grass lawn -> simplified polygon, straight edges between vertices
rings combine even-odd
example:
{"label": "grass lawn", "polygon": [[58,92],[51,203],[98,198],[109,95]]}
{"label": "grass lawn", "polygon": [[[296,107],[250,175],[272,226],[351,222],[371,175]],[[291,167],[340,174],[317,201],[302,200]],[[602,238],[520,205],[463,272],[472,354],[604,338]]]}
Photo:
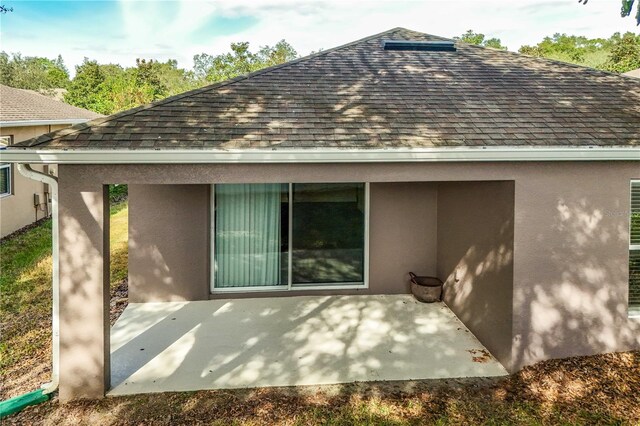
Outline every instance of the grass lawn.
{"label": "grass lawn", "polygon": [[[37,389],[40,385],[50,380],[51,336],[51,220],[46,220],[39,225],[0,243],[0,330],[1,334],[0,349],[0,399],[4,399]],[[126,203],[118,203],[111,208],[111,283],[112,289],[127,277],[127,263],[128,207]]]}
{"label": "grass lawn", "polygon": [[[2,424],[99,425],[214,424],[353,425],[484,424],[618,424],[640,425],[640,351],[541,362],[508,377],[355,384],[311,387],[205,391],[155,394],[108,398],[97,401],[81,401],[60,405],[56,398],[4,419]],[[0,276],[2,342],[0,346],[1,399],[5,399],[35,389],[50,378],[50,221],[44,223],[0,245]],[[122,282],[126,283],[127,247],[127,205],[119,204],[111,210],[112,261],[111,270],[112,301],[122,297]]]}

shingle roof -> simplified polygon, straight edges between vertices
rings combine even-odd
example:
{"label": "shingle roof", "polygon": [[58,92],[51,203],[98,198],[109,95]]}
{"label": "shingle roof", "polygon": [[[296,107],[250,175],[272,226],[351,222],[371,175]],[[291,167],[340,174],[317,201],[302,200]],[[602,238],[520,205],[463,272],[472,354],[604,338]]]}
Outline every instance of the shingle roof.
{"label": "shingle roof", "polygon": [[94,119],[103,116],[94,112],[73,106],[40,94],[30,90],[26,90],[9,87],[4,85],[0,85],[0,122],[29,121],[63,120]]}
{"label": "shingle roof", "polygon": [[211,149],[344,147],[349,148],[373,148],[459,146],[640,145],[640,81],[586,68],[457,42],[457,52],[388,51],[381,48],[382,39],[442,40],[446,39],[401,28],[397,28],[368,38],[225,82],[182,94],[162,101],[37,138],[18,145],[45,148]]}

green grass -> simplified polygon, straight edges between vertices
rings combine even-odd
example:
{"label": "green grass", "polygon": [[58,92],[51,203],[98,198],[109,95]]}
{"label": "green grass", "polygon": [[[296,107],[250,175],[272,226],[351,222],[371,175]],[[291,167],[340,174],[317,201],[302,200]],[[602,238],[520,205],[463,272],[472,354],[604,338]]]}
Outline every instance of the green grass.
{"label": "green grass", "polygon": [[[3,314],[19,312],[25,309],[26,302],[33,300],[34,291],[43,290],[38,284],[50,277],[50,269],[40,262],[50,260],[51,250],[51,221],[47,220],[39,226],[0,244],[0,292],[3,296],[0,300],[0,310]],[[36,296],[40,296],[39,292]]]}
{"label": "green grass", "polygon": [[[47,220],[39,225],[5,241],[0,244],[0,321],[2,339],[0,341],[0,376],[3,382],[0,391],[0,398],[4,398],[32,390],[49,379],[48,374],[51,349],[51,220]],[[111,286],[114,287],[127,277],[127,245],[128,231],[127,227],[128,207],[126,202],[111,206]]]}
{"label": "green grass", "polygon": [[127,203],[120,203],[111,207],[110,235],[111,257],[110,261],[111,287],[115,286],[127,278],[128,270],[128,207]]}
{"label": "green grass", "polygon": [[[49,220],[36,227],[1,244],[0,249],[0,303],[1,332],[2,336],[0,346],[0,376],[5,380],[15,372],[16,368],[29,367],[30,363],[24,364],[22,360],[28,360],[44,346],[46,346],[50,337],[50,327],[45,326],[50,323],[51,301],[50,291],[51,273],[51,221]],[[2,390],[8,386],[6,382]]]}
{"label": "green grass", "polygon": [[[640,351],[544,362],[508,377],[496,380],[468,379],[418,383],[414,390],[401,390],[393,384],[362,384],[336,385],[337,391],[320,390],[306,393],[295,388],[276,388],[206,391],[139,395],[91,401],[80,401],[62,405],[52,400],[2,420],[8,424],[49,424],[64,425],[87,424],[179,424],[250,425],[272,424],[295,425],[424,425],[483,424],[487,425],[598,424],[640,424],[640,405],[636,402],[640,391]],[[0,350],[0,400],[30,391],[49,380],[50,349],[51,269],[50,236],[51,222],[46,222],[0,245],[0,319],[2,323]],[[111,208],[111,285],[116,285],[127,276],[127,203],[121,203]]]}

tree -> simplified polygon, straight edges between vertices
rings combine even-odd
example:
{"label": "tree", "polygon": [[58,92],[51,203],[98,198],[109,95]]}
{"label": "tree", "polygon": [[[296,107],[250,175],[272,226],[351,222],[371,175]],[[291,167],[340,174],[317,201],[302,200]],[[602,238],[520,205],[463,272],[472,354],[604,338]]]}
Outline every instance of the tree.
{"label": "tree", "polygon": [[194,76],[194,72],[189,70],[189,71],[178,67],[177,61],[173,59],[170,59],[165,62],[154,61],[153,68],[160,83],[165,88],[167,95],[172,95],[196,88],[199,85]]}
{"label": "tree", "polygon": [[470,44],[493,48],[503,50],[507,50],[507,47],[502,45],[500,39],[494,38],[486,39],[484,34],[476,33],[472,30],[468,30],[467,32],[463,34],[459,37],[454,37],[455,40],[459,40]]}
{"label": "tree", "polygon": [[520,53],[582,65],[615,72],[625,72],[640,67],[640,36],[629,32],[621,36],[618,32],[607,39],[599,38],[590,39],[582,36],[575,36],[557,33],[550,37],[545,37],[541,42],[534,46],[523,46],[519,49]]}
{"label": "tree", "polygon": [[69,74],[61,56],[53,60],[41,57],[24,57],[19,53],[15,53],[10,56],[5,52],[0,52],[0,83],[13,87],[32,90],[43,91],[56,88],[65,88],[69,83]]}
{"label": "tree", "polygon": [[261,67],[265,67],[272,66],[287,62],[297,58],[297,52],[293,47],[284,40],[281,40],[272,47],[268,46],[263,46],[259,51],[257,55],[258,61],[261,65]]}
{"label": "tree", "polygon": [[84,58],[83,63],[76,67],[76,74],[68,89],[64,97],[65,102],[79,107],[88,109],[103,114],[110,114],[113,108],[105,88],[105,84],[107,75],[97,61]]}
{"label": "tree", "polygon": [[193,73],[177,67],[177,61],[169,60],[163,63],[155,60],[137,59],[135,67],[126,68],[112,64],[99,64],[95,61],[85,58],[84,63],[76,68],[76,74],[65,97],[65,101],[73,105],[92,110],[104,114],[110,114],[159,100],[172,95],[197,87]]}
{"label": "tree", "polygon": [[14,87],[39,90],[62,87],[68,89],[63,100],[70,104],[104,114],[110,114],[152,102],[208,84],[231,78],[294,59],[298,54],[286,41],[282,40],[273,46],[263,46],[256,52],[251,52],[248,42],[235,43],[231,44],[231,52],[214,56],[205,53],[194,56],[194,70],[188,70],[179,68],[176,60],[170,59],[165,62],[149,59],[137,58],[135,67],[124,68],[114,64],[100,64],[96,61],[85,58],[82,64],[76,67],[76,76],[70,82],[68,71],[61,56],[53,60],[35,57],[23,57],[18,53],[11,56],[4,52],[0,52],[0,83]]}
{"label": "tree", "polygon": [[585,57],[588,53],[596,52],[606,46],[608,41],[604,39],[589,39],[585,37],[557,33],[550,37],[546,37],[539,43],[535,46],[522,46],[519,50],[520,53],[575,63],[584,63]]}
{"label": "tree", "polygon": [[[621,0],[622,4],[621,11],[621,17],[627,17],[631,15],[633,9],[634,1],[635,0]],[[638,0],[637,7],[637,9],[635,17],[637,24],[638,25],[640,25],[640,0]]]}
{"label": "tree", "polygon": [[231,43],[231,52],[214,56],[204,53],[194,56],[194,72],[197,79],[209,83],[221,81],[252,72],[256,71],[262,68],[279,64],[297,58],[296,50],[283,39],[274,46],[262,46],[257,53],[253,53],[249,51],[249,42]]}
{"label": "tree", "polygon": [[[621,0],[621,9],[620,13],[622,18],[630,16],[633,10],[633,6],[636,0]],[[638,26],[640,23],[640,0],[639,0],[637,6],[637,11],[635,17]],[[589,0],[578,0],[579,3],[586,5]]]}
{"label": "tree", "polygon": [[640,68],[640,35],[636,35],[630,32],[628,32],[621,36],[617,32],[612,38],[614,39],[608,59],[603,68],[609,71],[622,73],[631,70]]}
{"label": "tree", "polygon": [[136,59],[136,67],[133,71],[136,86],[143,88],[148,92],[148,97],[151,97],[150,102],[167,96],[168,90],[165,84],[160,80],[159,73],[158,62],[152,59],[148,61],[144,59]]}

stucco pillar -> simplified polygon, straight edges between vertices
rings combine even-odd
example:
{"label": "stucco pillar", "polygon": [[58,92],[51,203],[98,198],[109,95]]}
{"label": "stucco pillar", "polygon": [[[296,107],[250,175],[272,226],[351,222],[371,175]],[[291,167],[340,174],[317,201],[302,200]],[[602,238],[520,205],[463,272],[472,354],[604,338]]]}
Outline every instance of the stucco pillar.
{"label": "stucco pillar", "polygon": [[71,170],[61,166],[59,185],[60,245],[60,377],[59,397],[62,402],[82,398],[101,398],[110,387],[109,267],[109,221],[108,188],[99,182],[75,179]]}

